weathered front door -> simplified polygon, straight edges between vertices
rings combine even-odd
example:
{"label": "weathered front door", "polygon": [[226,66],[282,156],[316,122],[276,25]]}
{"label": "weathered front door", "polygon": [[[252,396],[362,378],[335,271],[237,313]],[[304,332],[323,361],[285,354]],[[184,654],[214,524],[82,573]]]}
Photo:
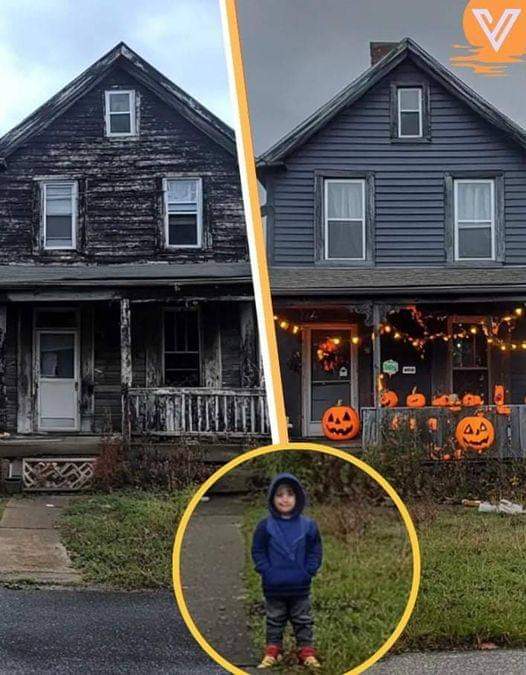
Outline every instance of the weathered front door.
{"label": "weathered front door", "polygon": [[79,413],[78,396],[79,392],[78,371],[78,331],[73,329],[69,330],[57,330],[45,329],[36,331],[37,377],[38,423],[39,430],[74,431],[79,430]]}
{"label": "weathered front door", "polygon": [[345,404],[357,407],[358,389],[357,349],[352,339],[356,334],[356,326],[350,325],[335,324],[333,325],[321,325],[305,327],[303,333],[303,365],[302,369],[303,427],[303,435],[312,436],[322,436],[321,419],[325,410],[340,400]]}

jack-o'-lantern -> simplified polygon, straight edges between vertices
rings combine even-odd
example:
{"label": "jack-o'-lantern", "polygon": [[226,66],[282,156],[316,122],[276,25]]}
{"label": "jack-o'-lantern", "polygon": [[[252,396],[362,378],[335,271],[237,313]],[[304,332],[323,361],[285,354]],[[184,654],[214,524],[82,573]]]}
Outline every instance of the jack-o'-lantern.
{"label": "jack-o'-lantern", "polygon": [[505,389],[503,385],[495,385],[494,390],[494,398],[493,398],[495,405],[500,406],[500,405],[504,405],[505,401]]}
{"label": "jack-o'-lantern", "polygon": [[469,393],[468,393],[463,396],[462,401],[462,405],[465,407],[472,407],[476,406],[483,405],[483,401],[481,396]]}
{"label": "jack-o'-lantern", "polygon": [[496,409],[498,414],[505,415],[509,415],[511,414],[511,410],[510,406],[506,405],[497,405]]}
{"label": "jack-o'-lantern", "polygon": [[456,428],[455,435],[458,445],[465,450],[474,450],[480,454],[492,446],[495,439],[495,432],[494,427],[490,420],[479,414],[462,418],[458,423]]}
{"label": "jack-o'-lantern", "polygon": [[436,417],[432,417],[428,419],[427,423],[429,431],[433,432],[437,431],[438,427],[438,420]]}
{"label": "jack-o'-lantern", "polygon": [[329,408],[324,412],[321,423],[322,429],[326,437],[331,440],[348,440],[357,436],[360,431],[360,419],[358,413],[352,407],[343,405],[338,401],[336,405]]}
{"label": "jack-o'-lantern", "polygon": [[416,408],[424,407],[426,404],[426,400],[424,395],[418,392],[416,387],[414,387],[411,394],[407,395],[406,402],[407,407]]}
{"label": "jack-o'-lantern", "polygon": [[432,405],[438,407],[444,407],[448,406],[450,402],[450,398],[448,394],[441,394],[443,395],[435,396],[432,400]]}
{"label": "jack-o'-lantern", "polygon": [[398,404],[398,395],[393,391],[387,390],[382,391],[380,399],[380,403],[382,407],[396,407]]}

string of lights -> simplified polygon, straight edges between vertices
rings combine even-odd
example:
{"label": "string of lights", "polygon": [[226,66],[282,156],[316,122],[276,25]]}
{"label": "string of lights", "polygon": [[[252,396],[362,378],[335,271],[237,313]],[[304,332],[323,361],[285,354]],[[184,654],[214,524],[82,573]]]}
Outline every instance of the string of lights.
{"label": "string of lights", "polygon": [[[391,321],[383,322],[378,328],[379,335],[388,335],[394,340],[412,345],[422,356],[427,345],[436,341],[441,340],[446,342],[458,340],[472,339],[479,334],[484,335],[488,345],[504,351],[526,350],[526,340],[512,340],[511,335],[515,329],[517,322],[524,314],[524,307],[518,307],[498,318],[493,317],[475,322],[457,322],[455,331],[441,330],[429,331],[429,322],[440,322],[448,319],[448,315],[441,315],[423,314],[415,305],[402,308],[409,311],[412,317],[422,330],[423,334],[416,336],[399,328]],[[283,330],[298,335],[303,329],[301,325],[284,317],[274,316],[277,325]],[[346,341],[343,337],[336,335],[327,339],[336,347]],[[365,337],[354,336],[349,340],[354,346],[359,346]],[[325,341],[323,349],[318,351],[329,352],[334,351]],[[503,326],[506,334],[504,337],[498,334],[502,332]],[[397,311],[390,312],[390,316]],[[370,337],[374,339],[374,332]],[[462,347],[461,343],[456,346]]]}

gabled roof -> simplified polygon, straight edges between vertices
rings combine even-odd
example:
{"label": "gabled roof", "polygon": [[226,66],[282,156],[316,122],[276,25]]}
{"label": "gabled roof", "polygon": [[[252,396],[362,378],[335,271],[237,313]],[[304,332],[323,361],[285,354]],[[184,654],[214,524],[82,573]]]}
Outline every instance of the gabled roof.
{"label": "gabled roof", "polygon": [[502,131],[521,146],[526,149],[526,131],[493,106],[441,64],[410,38],[404,38],[394,49],[296,127],[265,152],[260,155],[256,163],[260,169],[281,164],[285,158],[302,145],[341,111],[355,102],[363,96],[374,86],[407,58],[412,59],[416,65],[439,82],[442,86],[490,123]]}
{"label": "gabled roof", "polygon": [[127,46],[124,42],[121,42],[88,68],[29,116],[0,139],[0,158],[3,160],[31,137],[43,130],[101,81],[114,66],[118,65],[128,72],[186,119],[206,134],[213,140],[235,156],[235,138],[233,130],[188,94],[164,76]]}

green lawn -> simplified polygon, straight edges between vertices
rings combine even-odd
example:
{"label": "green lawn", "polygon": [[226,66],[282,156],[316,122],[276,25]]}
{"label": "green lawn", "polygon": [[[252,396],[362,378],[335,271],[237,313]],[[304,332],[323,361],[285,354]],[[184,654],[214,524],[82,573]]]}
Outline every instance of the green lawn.
{"label": "green lawn", "polygon": [[81,570],[88,582],[129,590],[145,588],[171,588],[171,555],[176,526],[193,491],[189,490],[174,494],[160,494],[141,492],[119,492],[108,495],[96,495],[74,502],[62,517],[60,527],[62,540],[72,558],[74,566]]}
{"label": "green lawn", "polygon": [[[526,646],[526,606],[523,599],[526,586],[526,567],[523,560],[526,547],[526,518],[476,513],[465,508],[433,508],[418,526],[423,562],[422,584],[416,610],[394,651],[472,648],[487,640],[503,646]],[[411,565],[408,545],[401,544],[401,525],[393,517],[377,515],[368,524],[362,536],[345,541],[340,537],[324,536],[326,557],[323,569],[314,585],[313,599],[315,611],[317,643],[327,672],[334,673],[350,669],[372,654],[392,631],[402,612],[407,598]],[[253,571],[248,551],[249,535],[262,511],[252,510],[246,517],[247,549],[247,586],[255,640],[260,648],[263,643],[263,619],[259,578]]]}

